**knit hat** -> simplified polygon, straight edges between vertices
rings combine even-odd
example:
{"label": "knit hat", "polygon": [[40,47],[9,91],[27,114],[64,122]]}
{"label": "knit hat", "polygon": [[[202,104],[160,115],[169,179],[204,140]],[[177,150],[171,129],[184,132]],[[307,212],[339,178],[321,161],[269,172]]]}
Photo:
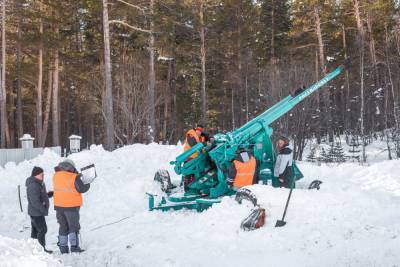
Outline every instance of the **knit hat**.
{"label": "knit hat", "polygon": [[32,171],[31,177],[32,176],[36,176],[43,173],[44,172],[42,168],[35,166]]}
{"label": "knit hat", "polygon": [[68,158],[66,158],[66,159],[62,161],[65,163],[67,163],[71,165],[75,168],[76,168],[74,161]]}

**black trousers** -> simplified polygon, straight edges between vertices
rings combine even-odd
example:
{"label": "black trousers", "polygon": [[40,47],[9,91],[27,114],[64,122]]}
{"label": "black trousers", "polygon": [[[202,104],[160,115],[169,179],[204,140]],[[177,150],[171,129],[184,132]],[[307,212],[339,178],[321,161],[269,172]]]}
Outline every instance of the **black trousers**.
{"label": "black trousers", "polygon": [[31,218],[31,238],[38,239],[38,241],[44,248],[46,244],[45,240],[45,236],[47,232],[47,226],[46,221],[44,216],[30,216]]}
{"label": "black trousers", "polygon": [[279,185],[280,187],[291,188],[291,186],[294,186],[290,183],[292,183],[292,179],[295,179],[292,174],[292,166],[287,166],[285,170],[280,176],[279,174]]}

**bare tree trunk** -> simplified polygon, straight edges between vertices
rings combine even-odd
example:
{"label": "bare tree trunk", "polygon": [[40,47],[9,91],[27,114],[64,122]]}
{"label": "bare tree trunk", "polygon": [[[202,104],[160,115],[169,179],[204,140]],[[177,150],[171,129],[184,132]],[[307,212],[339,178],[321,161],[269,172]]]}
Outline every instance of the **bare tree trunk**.
{"label": "bare tree trunk", "polygon": [[[396,101],[394,84],[389,57],[389,38],[388,34],[387,25],[385,25],[385,46],[386,62],[388,73],[391,89],[391,94],[393,101],[393,114],[395,122],[395,126],[394,128],[395,130],[393,135],[396,149],[396,155],[399,159],[400,157],[400,123],[398,115],[399,115],[397,111],[399,107],[397,101]],[[388,96],[386,96],[385,106],[386,104],[385,113],[386,129],[388,129],[387,115],[388,107],[387,109]],[[388,145],[389,153],[389,159],[391,159],[390,147]]]}
{"label": "bare tree trunk", "polygon": [[360,123],[362,142],[362,162],[366,163],[365,144],[365,138],[364,119],[364,60],[363,37],[361,37],[361,42],[360,42],[362,47],[360,49],[360,80],[361,78],[360,85],[360,96],[361,100],[360,115]]}
{"label": "bare tree trunk", "polygon": [[6,58],[6,54],[5,27],[5,8],[6,0],[3,0],[2,3],[2,56],[1,77],[1,93],[0,97],[1,113],[1,119],[0,123],[1,125],[0,129],[1,135],[1,147],[4,148],[6,147],[7,135],[7,116],[6,111],[7,113],[6,104],[6,95],[5,78]]}
{"label": "bare tree trunk", "polygon": [[367,26],[369,38],[369,42],[370,54],[374,72],[375,82],[375,84],[376,86],[379,81],[379,77],[377,67],[377,59],[375,45],[375,41],[372,30],[372,16],[371,11],[368,11],[367,14]]}
{"label": "bare tree trunk", "polygon": [[60,104],[59,97],[59,53],[57,47],[54,51],[54,60],[53,81],[53,92],[52,113],[52,130],[53,146],[59,146],[60,144],[60,129],[59,102]]}
{"label": "bare tree trunk", "polygon": [[172,116],[173,116],[171,124],[171,133],[169,139],[169,141],[172,141],[172,139],[175,135],[176,136],[178,137],[177,128],[177,99],[176,94],[177,96],[176,83],[176,63],[175,59],[176,57],[176,53],[175,48],[173,54],[172,71],[171,89],[171,93],[173,97],[173,107]]}
{"label": "bare tree trunk", "polygon": [[206,67],[205,69],[206,62],[206,58],[205,39],[205,35],[204,14],[204,0],[200,0],[200,8],[199,12],[200,22],[200,38],[201,44],[200,48],[201,62],[201,70],[202,74],[201,85],[201,125],[202,123],[204,127],[206,123],[206,113],[207,109],[206,98]]}
{"label": "bare tree trunk", "polygon": [[167,141],[168,120],[169,116],[169,109],[170,101],[171,89],[172,69],[172,61],[169,61],[168,63],[168,67],[167,82],[165,87],[164,104],[164,111],[163,130],[163,141]]}
{"label": "bare tree trunk", "polygon": [[271,10],[271,44],[270,42],[271,48],[271,62],[272,66],[271,81],[271,90],[272,96],[279,97],[279,93],[277,91],[277,59],[275,55],[275,27],[276,23],[275,22],[275,0],[273,0],[271,4],[272,5]]}
{"label": "bare tree trunk", "polygon": [[150,0],[150,30],[151,32],[149,38],[149,51],[150,55],[149,60],[149,111],[149,116],[150,136],[150,142],[156,141],[156,133],[155,110],[155,68],[154,64],[155,56],[154,45],[155,47],[154,24],[154,0]]}
{"label": "bare tree trunk", "polygon": [[16,57],[17,63],[17,94],[17,105],[16,109],[17,117],[17,128],[18,138],[22,137],[23,133],[23,129],[22,108],[22,102],[21,81],[21,29],[22,17],[20,16],[18,20],[18,25],[17,34],[18,38],[17,45],[17,53]]}
{"label": "bare tree trunk", "polygon": [[[315,53],[315,81],[316,83],[319,79],[319,65],[318,54],[318,50],[316,50]],[[322,114],[321,113],[321,90],[318,91],[317,102],[317,106],[319,110],[319,115],[318,113],[320,123],[321,125],[321,118],[320,118]],[[321,138],[322,136],[321,127],[318,127],[316,134],[317,143],[320,144],[321,144]]]}
{"label": "bare tree trunk", "polygon": [[45,109],[43,126],[42,137],[41,141],[40,146],[43,147],[45,146],[47,137],[49,121],[50,111],[51,107],[52,89],[52,83],[53,71],[51,65],[51,60],[50,63],[48,75],[48,89],[46,99]]}
{"label": "bare tree trunk", "polygon": [[[351,121],[350,102],[350,89],[349,72],[347,68],[345,71],[346,90],[344,98],[344,114],[344,129],[349,129],[349,122]],[[344,24],[342,26],[342,30],[343,46],[345,59],[347,59],[348,58],[347,53],[347,49],[346,34]]]}
{"label": "bare tree trunk", "polygon": [[237,110],[237,121],[238,125],[242,125],[243,115],[242,117],[243,100],[241,96],[242,96],[243,92],[243,78],[242,57],[242,42],[241,38],[242,34],[241,29],[241,18],[240,20],[241,12],[241,6],[239,6],[237,10],[237,15],[236,13],[237,21],[237,56],[238,64],[237,85],[237,97],[238,103],[236,104],[240,107]]}
{"label": "bare tree trunk", "polygon": [[[324,125],[323,120],[324,119],[326,127],[327,133],[328,131],[329,142],[333,142],[333,124],[331,110],[332,106],[330,93],[327,88],[323,88],[322,93],[324,106],[324,112],[320,115],[324,114],[325,118],[320,117],[320,126]],[[314,7],[314,12],[316,27],[316,32],[318,40],[319,55],[320,63],[320,67],[324,77],[327,73],[326,69],[324,49],[324,45],[322,37],[322,33],[320,17],[318,7]]]}
{"label": "bare tree trunk", "polygon": [[236,129],[235,128],[235,112],[234,97],[234,90],[232,87],[231,92],[231,114],[232,126],[232,130]]}
{"label": "bare tree trunk", "polygon": [[[389,93],[386,92],[385,95],[385,117],[384,115],[385,123],[385,127],[384,134],[386,138],[386,143],[388,154],[388,159],[391,160],[393,159],[392,156],[390,144],[389,130],[388,119],[388,109],[389,103],[388,105],[389,99]],[[387,34],[387,32],[385,33]],[[387,37],[387,35],[385,36]]]}
{"label": "bare tree trunk", "polygon": [[248,81],[248,63],[246,63],[246,67],[245,80],[245,100],[246,104],[245,102],[246,110],[246,124],[249,120],[249,98]]}
{"label": "bare tree trunk", "polygon": [[[39,31],[40,39],[38,55],[38,78],[37,89],[36,110],[36,134],[37,132],[36,140],[38,145],[42,145],[42,138],[43,140],[42,132],[43,128],[42,127],[43,118],[42,109],[42,95],[43,73],[43,44],[42,40],[43,34],[43,23],[42,18],[39,18]],[[41,6],[40,6],[39,11],[41,11]]]}
{"label": "bare tree trunk", "polygon": [[109,25],[108,14],[108,0],[103,0],[103,24],[104,46],[105,73],[105,95],[103,103],[103,111],[105,115],[106,139],[105,146],[107,150],[113,150],[115,145],[114,140],[114,130],[113,107],[112,82],[111,68],[110,47]]}
{"label": "bare tree trunk", "polygon": [[362,162],[365,163],[366,161],[365,147],[364,124],[364,29],[361,20],[361,15],[359,6],[359,2],[358,0],[354,0],[354,7],[357,26],[359,37],[359,41],[360,63],[360,95],[361,101],[360,106],[361,104],[360,111],[360,132],[362,140]]}

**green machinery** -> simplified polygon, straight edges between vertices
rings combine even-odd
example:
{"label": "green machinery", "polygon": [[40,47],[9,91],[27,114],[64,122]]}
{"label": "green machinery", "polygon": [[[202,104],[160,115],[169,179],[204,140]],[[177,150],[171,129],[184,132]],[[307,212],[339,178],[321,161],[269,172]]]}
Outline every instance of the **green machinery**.
{"label": "green machinery", "polygon": [[[176,160],[171,162],[174,167],[175,172],[183,177],[190,175],[195,176],[195,181],[190,184],[187,191],[179,190],[170,190],[169,173],[164,170],[158,172],[156,176],[162,184],[166,193],[164,196],[157,196],[153,194],[147,193],[149,197],[149,209],[166,211],[171,209],[178,210],[183,208],[192,209],[199,211],[206,209],[215,203],[220,202],[222,197],[235,194],[235,191],[228,186],[226,181],[227,175],[227,171],[232,163],[238,149],[243,148],[252,151],[255,157],[260,162],[259,173],[260,181],[267,183],[270,181],[275,188],[278,184],[277,177],[273,177],[273,171],[276,155],[271,138],[273,131],[270,125],[291,110],[304,99],[341,73],[346,68],[348,63],[346,62],[327,75],[322,79],[306,89],[297,92],[293,95],[288,96],[264,112],[241,127],[230,132],[222,134],[216,134],[211,145],[205,147],[201,142],[176,157]],[[293,178],[296,180],[301,179],[303,176],[297,165],[293,164]],[[198,156],[188,162],[188,158],[194,153],[198,153]]]}

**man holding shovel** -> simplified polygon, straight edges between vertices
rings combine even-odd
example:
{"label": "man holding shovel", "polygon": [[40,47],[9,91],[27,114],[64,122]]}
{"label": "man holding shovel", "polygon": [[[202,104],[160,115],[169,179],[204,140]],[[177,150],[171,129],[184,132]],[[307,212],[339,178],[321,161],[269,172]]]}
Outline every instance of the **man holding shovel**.
{"label": "man holding shovel", "polygon": [[288,199],[287,199],[282,219],[277,221],[275,227],[281,227],[287,224],[284,221],[291,196],[293,188],[293,172],[292,174],[293,156],[292,150],[289,146],[289,138],[282,136],[278,139],[276,146],[277,146],[278,153],[275,165],[274,172],[274,176],[278,178],[280,188],[281,187],[290,188]]}

